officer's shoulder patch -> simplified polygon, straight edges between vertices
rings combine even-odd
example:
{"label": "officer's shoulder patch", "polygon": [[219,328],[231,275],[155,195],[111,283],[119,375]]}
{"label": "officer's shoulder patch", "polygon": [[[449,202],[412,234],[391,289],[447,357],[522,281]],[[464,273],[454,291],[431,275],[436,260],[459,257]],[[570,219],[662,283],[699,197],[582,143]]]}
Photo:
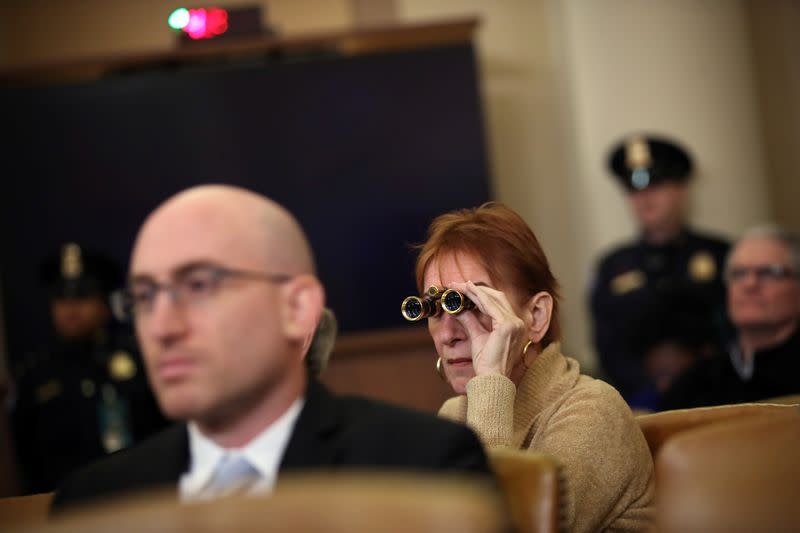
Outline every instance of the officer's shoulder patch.
{"label": "officer's shoulder patch", "polygon": [[48,381],[42,385],[38,386],[35,391],[36,401],[41,404],[48,402],[62,393],[63,387],[60,381],[54,379]]}
{"label": "officer's shoulder patch", "polygon": [[611,292],[616,295],[621,295],[638,289],[642,287],[646,284],[646,276],[641,270],[635,269],[613,277],[610,283]]}

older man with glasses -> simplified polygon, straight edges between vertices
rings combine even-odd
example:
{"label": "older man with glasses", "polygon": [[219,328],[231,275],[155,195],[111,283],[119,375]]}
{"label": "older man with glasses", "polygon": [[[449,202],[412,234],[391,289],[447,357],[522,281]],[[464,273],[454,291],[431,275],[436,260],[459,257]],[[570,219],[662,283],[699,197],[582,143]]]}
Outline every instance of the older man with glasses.
{"label": "older man with glasses", "polygon": [[735,332],[727,354],[702,361],[675,382],[662,400],[661,408],[668,409],[755,401],[780,396],[800,393],[800,276],[800,240],[798,236],[776,227],[761,227],[747,231],[734,246],[728,258],[725,273],[728,298],[728,313]]}
{"label": "older man with glasses", "polygon": [[324,307],[324,289],[316,275],[312,253],[301,228],[287,210],[263,196],[237,187],[208,185],[189,189],[169,199],[148,217],[137,236],[132,255],[127,288],[114,297],[115,312],[133,320],[151,386],[165,415],[180,423],[145,442],[99,462],[69,478],[55,494],[54,509],[136,490],[171,486],[182,500],[207,500],[234,493],[269,491],[283,473],[300,470],[397,469],[487,475],[486,458],[475,435],[468,428],[427,415],[363,399],[338,397],[328,392],[307,370],[304,358]]}

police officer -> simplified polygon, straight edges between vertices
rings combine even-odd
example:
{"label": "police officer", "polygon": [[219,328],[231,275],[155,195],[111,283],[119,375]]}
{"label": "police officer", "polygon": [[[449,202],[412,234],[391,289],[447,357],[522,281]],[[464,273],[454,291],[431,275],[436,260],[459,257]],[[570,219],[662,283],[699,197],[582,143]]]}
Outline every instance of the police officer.
{"label": "police officer", "polygon": [[722,239],[697,232],[687,227],[688,182],[692,172],[692,161],[687,151],[675,142],[650,135],[632,135],[613,147],[608,160],[610,170],[623,186],[639,228],[638,240],[619,247],[601,259],[597,267],[590,302],[596,349],[606,377],[634,407],[651,407],[653,383],[646,375],[641,353],[636,353],[632,339],[635,330],[643,326],[642,318],[654,316],[653,310],[666,296],[684,293],[693,295],[693,311],[721,332],[723,322],[725,293],[722,278],[722,271],[729,244]]}
{"label": "police officer", "polygon": [[122,281],[119,269],[110,259],[98,254],[87,253],[74,243],[63,245],[60,255],[47,259],[42,269],[42,278],[49,291],[54,335],[49,342],[25,355],[15,371],[17,394],[13,415],[17,455],[26,493],[50,491],[72,470],[106,454],[126,447],[166,425],[151,394],[132,335],[114,329],[107,300],[109,292]]}

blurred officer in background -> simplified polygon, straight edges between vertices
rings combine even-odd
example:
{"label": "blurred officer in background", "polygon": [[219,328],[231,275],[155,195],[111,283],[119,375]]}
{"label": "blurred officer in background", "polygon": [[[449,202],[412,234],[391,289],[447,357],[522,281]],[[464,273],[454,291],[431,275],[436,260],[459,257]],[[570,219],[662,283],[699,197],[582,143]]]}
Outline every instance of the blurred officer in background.
{"label": "blurred officer in background", "polygon": [[63,245],[61,253],[46,260],[42,269],[42,280],[48,288],[54,336],[42,346],[26,354],[15,370],[17,397],[13,409],[13,425],[24,493],[51,491],[71,471],[101,456],[126,447],[166,425],[150,391],[133,336],[114,329],[107,297],[111,290],[122,283],[121,271],[113,261],[99,254],[86,253],[75,243]]}
{"label": "blurred officer in background", "polygon": [[688,182],[692,172],[692,161],[687,151],[672,141],[652,136],[634,135],[614,146],[609,157],[609,168],[624,187],[640,233],[637,240],[617,248],[600,260],[595,273],[590,299],[595,346],[607,380],[618,389],[632,406],[652,408],[647,404],[653,396],[654,383],[646,376],[641,352],[636,354],[631,337],[643,317],[651,315],[651,311],[665,295],[678,291],[695,294],[704,309],[701,318],[720,330],[724,321],[724,291],[722,271],[729,244],[721,239],[693,231],[687,225]]}

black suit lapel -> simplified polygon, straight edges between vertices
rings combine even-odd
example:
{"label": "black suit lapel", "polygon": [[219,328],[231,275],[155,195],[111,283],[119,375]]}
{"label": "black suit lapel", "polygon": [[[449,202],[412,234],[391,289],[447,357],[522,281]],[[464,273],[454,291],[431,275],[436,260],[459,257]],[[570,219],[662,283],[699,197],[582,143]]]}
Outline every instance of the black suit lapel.
{"label": "black suit lapel", "polygon": [[135,459],[129,462],[131,471],[127,474],[129,487],[134,489],[162,486],[173,486],[177,488],[180,478],[189,469],[190,459],[188,431],[185,424],[177,424],[152,439],[144,442],[136,449],[137,454]]}
{"label": "black suit lapel", "polygon": [[171,444],[165,448],[163,456],[157,461],[162,470],[162,474],[155,473],[155,481],[162,483],[175,483],[177,484],[183,474],[188,471],[190,464],[190,457],[188,429],[184,423],[175,428],[175,434],[170,436]]}
{"label": "black suit lapel", "polygon": [[177,496],[178,481],[189,465],[189,451],[187,427],[183,424],[171,427],[128,450],[123,450],[105,458],[87,467],[66,480],[55,494],[51,507],[51,514],[60,513],[69,506],[87,502],[101,497],[105,498],[123,495],[132,491],[140,491],[173,487]]}
{"label": "black suit lapel", "polygon": [[313,379],[309,379],[307,386],[304,406],[297,420],[282,460],[279,472],[318,467],[329,467],[338,463],[338,456],[340,452],[336,437],[341,424],[341,414],[337,408],[337,399],[327,391],[325,387]]}

